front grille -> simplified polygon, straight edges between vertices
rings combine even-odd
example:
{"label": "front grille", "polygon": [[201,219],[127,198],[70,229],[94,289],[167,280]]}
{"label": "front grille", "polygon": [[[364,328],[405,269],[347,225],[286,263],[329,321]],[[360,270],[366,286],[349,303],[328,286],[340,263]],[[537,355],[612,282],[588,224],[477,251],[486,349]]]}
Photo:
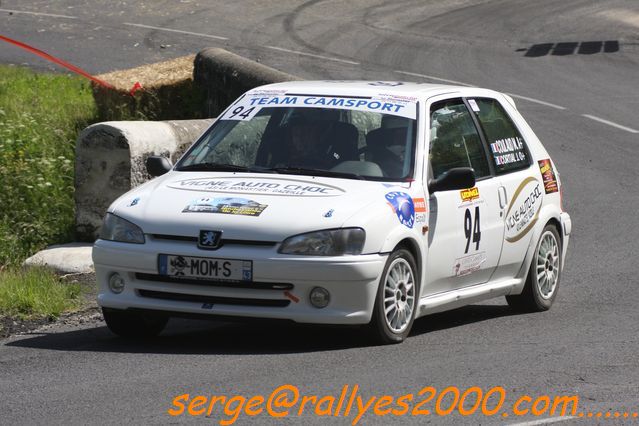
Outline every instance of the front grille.
{"label": "front grille", "polygon": [[197,244],[198,238],[196,237],[184,236],[172,235],[156,234],[152,234],[153,239],[159,239],[177,241],[185,241],[196,242]]}
{"label": "front grille", "polygon": [[142,273],[136,273],[136,279],[145,281],[166,282],[184,284],[190,284],[214,287],[248,288],[252,289],[281,290],[289,290],[295,286],[290,283],[249,282],[236,281],[238,282],[215,280],[196,279],[190,278],[175,278],[170,276]]}
{"label": "front grille", "polygon": [[[223,245],[233,245],[256,246],[273,247],[278,243],[273,241],[251,240],[227,239],[220,239],[220,247]],[[186,236],[173,235],[161,234],[151,234],[153,239],[162,240],[180,241],[193,242],[197,244],[198,240],[198,237]]]}
{"label": "front grille", "polygon": [[166,300],[213,304],[230,305],[255,306],[264,307],[284,307],[289,306],[291,300],[275,299],[262,299],[240,298],[228,297],[210,296],[164,292],[139,289],[138,294],[143,297]]}

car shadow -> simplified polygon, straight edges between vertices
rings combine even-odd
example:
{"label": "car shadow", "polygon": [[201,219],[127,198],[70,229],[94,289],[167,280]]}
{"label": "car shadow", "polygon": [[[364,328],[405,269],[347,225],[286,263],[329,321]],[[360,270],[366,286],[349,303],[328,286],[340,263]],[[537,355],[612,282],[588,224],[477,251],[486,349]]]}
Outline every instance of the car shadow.
{"label": "car shadow", "polygon": [[[367,328],[354,326],[323,326],[276,322],[278,323],[263,322],[235,323],[176,319],[172,319],[163,333],[156,338],[131,340],[116,337],[105,326],[58,332],[35,332],[5,343],[6,346],[49,350],[118,353],[173,354],[209,354],[228,355],[305,353],[323,351],[329,351],[376,346],[369,336]],[[436,331],[449,329],[516,314],[506,306],[496,305],[471,305],[465,307],[420,318],[414,324],[408,340]]]}

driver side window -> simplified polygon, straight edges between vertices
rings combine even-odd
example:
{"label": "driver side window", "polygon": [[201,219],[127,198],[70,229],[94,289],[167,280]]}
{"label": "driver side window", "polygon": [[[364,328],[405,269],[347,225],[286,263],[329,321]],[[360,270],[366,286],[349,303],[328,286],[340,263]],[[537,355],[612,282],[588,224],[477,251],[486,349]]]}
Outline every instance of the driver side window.
{"label": "driver side window", "polygon": [[435,179],[451,168],[462,167],[473,167],[477,179],[490,175],[490,170],[479,134],[471,116],[462,99],[452,99],[431,105],[431,117],[429,161]]}

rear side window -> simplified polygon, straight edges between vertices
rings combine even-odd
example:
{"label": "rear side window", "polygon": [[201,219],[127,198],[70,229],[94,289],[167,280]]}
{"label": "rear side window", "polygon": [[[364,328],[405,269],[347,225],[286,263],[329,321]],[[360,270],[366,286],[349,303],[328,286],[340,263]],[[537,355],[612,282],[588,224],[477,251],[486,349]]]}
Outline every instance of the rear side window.
{"label": "rear side window", "polygon": [[493,99],[479,98],[467,100],[478,119],[486,137],[489,145],[491,157],[497,173],[505,173],[520,170],[529,167],[530,163],[529,152],[523,139],[513,122],[498,101]]}
{"label": "rear side window", "polygon": [[429,150],[431,168],[433,173],[433,177],[437,178],[442,174],[452,168],[459,167],[470,167],[474,169],[476,178],[481,178],[490,175],[490,170],[479,134],[471,116],[462,99],[455,99],[434,104],[431,108],[430,151]]}

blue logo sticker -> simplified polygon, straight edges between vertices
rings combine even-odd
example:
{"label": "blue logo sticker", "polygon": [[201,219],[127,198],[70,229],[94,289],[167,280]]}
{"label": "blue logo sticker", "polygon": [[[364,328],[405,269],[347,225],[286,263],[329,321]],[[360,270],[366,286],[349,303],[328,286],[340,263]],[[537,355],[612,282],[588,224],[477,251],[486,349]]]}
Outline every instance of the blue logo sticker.
{"label": "blue logo sticker", "polygon": [[386,194],[385,197],[395,212],[401,224],[402,224],[409,228],[412,228],[415,221],[415,207],[412,198],[407,193],[394,191]]}
{"label": "blue logo sticker", "polygon": [[135,198],[129,203],[128,207],[131,207],[137,205],[139,203],[140,199],[141,198],[137,197]]}
{"label": "blue logo sticker", "polygon": [[327,218],[333,217],[332,216],[334,212],[334,209],[331,209],[327,211],[323,216]]}

